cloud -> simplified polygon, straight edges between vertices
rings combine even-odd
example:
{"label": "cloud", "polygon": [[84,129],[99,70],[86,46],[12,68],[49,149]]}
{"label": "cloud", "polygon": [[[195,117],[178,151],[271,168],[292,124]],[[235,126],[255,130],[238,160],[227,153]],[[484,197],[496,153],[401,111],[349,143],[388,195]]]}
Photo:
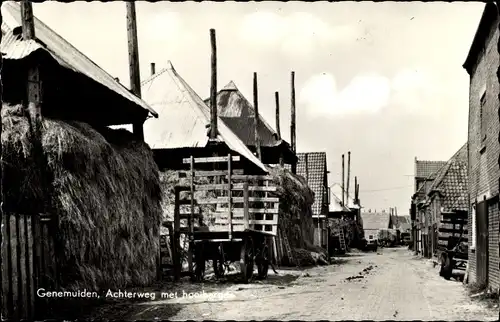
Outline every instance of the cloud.
{"label": "cloud", "polygon": [[356,76],[352,80],[343,90],[339,91],[337,88],[335,79],[333,75],[326,73],[311,77],[300,91],[299,98],[299,102],[305,105],[308,113],[313,115],[318,114],[334,115],[339,114],[372,113],[376,112],[387,105],[389,101],[391,86],[390,80],[385,77],[375,74],[364,74]]}
{"label": "cloud", "polygon": [[398,110],[407,113],[422,115],[432,114],[434,116],[439,117],[446,106],[436,106],[435,98],[439,96],[441,92],[438,79],[432,73],[426,72],[421,69],[402,69],[391,79],[375,73],[356,75],[347,86],[341,90],[337,88],[335,79],[333,75],[325,73],[311,77],[300,91],[299,102],[305,105],[309,115],[335,115],[342,114],[375,113],[389,105],[393,106]]}
{"label": "cloud", "polygon": [[362,31],[356,26],[343,25],[339,26],[332,26],[311,13],[297,12],[287,16],[283,16],[270,12],[257,12],[246,15],[241,24],[239,35],[244,42],[253,44],[259,46],[269,46],[291,55],[305,56],[314,53],[317,47],[325,44],[351,41],[355,41]]}

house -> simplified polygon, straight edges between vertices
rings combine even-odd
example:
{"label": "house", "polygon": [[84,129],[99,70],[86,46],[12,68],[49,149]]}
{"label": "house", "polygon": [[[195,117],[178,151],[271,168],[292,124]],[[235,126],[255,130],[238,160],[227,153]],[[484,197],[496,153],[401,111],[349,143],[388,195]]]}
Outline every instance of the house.
{"label": "house", "polygon": [[216,142],[210,141],[208,134],[211,116],[210,109],[177,72],[169,60],[167,67],[154,74],[141,84],[142,98],[159,112],[159,118],[147,120],[144,125],[144,134],[145,140],[151,147],[160,170],[165,169],[174,170],[185,169],[182,159],[192,157],[211,156],[215,153],[226,155],[230,153],[241,155],[244,159],[242,163],[244,168],[267,172],[266,168],[231,129],[219,116],[217,121],[219,134]]}
{"label": "house", "polygon": [[[427,216],[425,218],[425,229],[427,233],[423,247],[423,255],[429,258],[436,254],[438,247],[442,248],[447,247],[448,239],[455,232],[460,235],[461,231],[459,227],[449,223],[443,223],[450,219],[466,219],[468,212],[468,182],[467,169],[468,165],[467,158],[467,144],[464,144],[436,174],[434,179],[428,190],[425,203],[422,209]],[[462,236],[466,242],[467,236]],[[465,227],[465,234],[467,231],[467,227]]]}
{"label": "house", "polygon": [[422,226],[425,219],[425,212],[421,209],[425,202],[427,193],[436,175],[436,173],[441,167],[445,165],[446,161],[437,161],[419,160],[415,156],[414,177],[414,193],[411,198],[410,219],[411,217],[413,248],[416,253],[422,252],[422,242],[426,235],[425,228]]}
{"label": "house", "polygon": [[369,237],[370,235],[376,237],[378,234],[379,230],[383,229],[387,229],[391,228],[391,218],[390,213],[384,210],[381,212],[361,212],[362,221],[365,238]]}
{"label": "house", "polygon": [[495,3],[491,2],[486,4],[466,60],[463,66],[470,76],[469,99],[468,154],[469,192],[470,199],[469,226],[469,282],[498,291],[500,287],[499,248],[499,179],[500,175],[499,162],[500,148],[498,138],[500,127],[498,112],[499,81],[497,75],[497,70],[499,66],[499,55],[497,47],[499,40],[498,22],[499,23],[498,9]]}
{"label": "house", "polygon": [[[255,132],[255,110],[251,103],[246,99],[236,86],[232,80],[221,90],[217,94],[217,111],[218,115],[225,123],[240,139],[252,152],[256,153]],[[262,154],[262,160],[264,164],[278,164],[280,161],[281,156],[285,164],[291,164],[298,161],[296,156],[293,152],[289,143],[279,138],[277,134],[261,115],[259,115],[259,124],[258,131],[260,139],[260,146]],[[205,104],[210,107],[210,99],[205,99]]]}

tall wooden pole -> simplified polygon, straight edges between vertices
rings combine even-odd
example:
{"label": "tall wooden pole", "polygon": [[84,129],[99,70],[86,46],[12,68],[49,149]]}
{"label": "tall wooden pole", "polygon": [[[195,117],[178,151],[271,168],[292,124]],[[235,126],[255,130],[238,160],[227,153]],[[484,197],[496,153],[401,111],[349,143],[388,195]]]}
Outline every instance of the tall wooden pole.
{"label": "tall wooden pole", "polygon": [[342,190],[342,203],[344,207],[345,205],[345,169],[344,160],[345,158],[343,153],[342,156]]}
{"label": "tall wooden pole", "polygon": [[355,186],[355,199],[354,197],[355,201],[354,202],[357,206],[358,202],[358,188],[357,177],[356,175],[354,179],[355,181],[354,185],[355,184],[354,188]]}
{"label": "tall wooden pole", "polygon": [[[292,150],[295,154],[296,152],[296,116],[295,95],[295,73],[293,70],[291,73],[291,128],[290,126],[291,134],[291,142]],[[296,168],[297,166],[295,162],[292,165],[292,173],[296,175]]]}
{"label": "tall wooden pole", "polygon": [[[126,3],[126,13],[127,29],[128,47],[129,67],[130,81],[130,85],[132,93],[141,98],[140,72],[139,63],[138,38],[137,33],[136,10],[134,1],[130,1]],[[143,140],[144,136],[143,124],[145,119],[138,121],[133,124],[133,132],[137,137],[138,139]]]}
{"label": "tall wooden pole", "polygon": [[155,67],[155,63],[153,61],[150,66],[151,66],[151,76],[155,75],[156,71]]}
{"label": "tall wooden pole", "polygon": [[[275,92],[275,96],[276,112],[276,125],[277,139],[280,140],[281,140],[280,121],[280,110],[279,97],[279,93],[277,92]],[[279,159],[279,163],[282,167],[284,164],[284,160],[283,153],[281,150]]]}
{"label": "tall wooden pole", "polygon": [[280,121],[280,111],[279,96],[279,92],[275,92],[275,96],[276,114],[276,129],[278,140],[281,140]]}
{"label": "tall wooden pole", "polygon": [[[3,147],[0,139],[0,227],[3,227],[4,215],[3,205],[4,197],[4,186],[3,181],[4,175],[4,168]],[[2,270],[3,268],[3,257],[0,251],[0,321],[8,318],[5,313],[6,303],[4,303],[3,284]],[[0,135],[2,132],[2,116],[1,109],[3,105],[2,95],[3,91],[3,86],[1,76],[0,78]],[[3,249],[3,228],[0,234],[0,249]],[[3,65],[2,55],[0,55],[0,73],[1,73]],[[0,9],[0,26],[3,21],[2,13]],[[2,39],[2,33],[0,33],[0,43]],[[3,2],[4,1],[0,1],[0,8]]]}
{"label": "tall wooden pole", "polygon": [[255,71],[253,74],[253,100],[255,113],[254,114],[254,121],[255,125],[254,130],[255,144],[257,156],[258,157],[260,161],[262,161],[261,140],[260,141],[259,127],[260,121],[258,107],[258,93],[257,74]]}
{"label": "tall wooden pole", "polygon": [[349,200],[350,194],[349,196],[350,180],[350,161],[351,153],[352,152],[348,151],[347,172],[347,182],[346,184],[347,206],[349,206]]}
{"label": "tall wooden pole", "polygon": [[210,124],[210,139],[215,140],[218,134],[217,113],[217,57],[216,38],[216,34],[215,29],[210,29],[211,54],[211,77],[210,100],[210,109],[211,113]]}

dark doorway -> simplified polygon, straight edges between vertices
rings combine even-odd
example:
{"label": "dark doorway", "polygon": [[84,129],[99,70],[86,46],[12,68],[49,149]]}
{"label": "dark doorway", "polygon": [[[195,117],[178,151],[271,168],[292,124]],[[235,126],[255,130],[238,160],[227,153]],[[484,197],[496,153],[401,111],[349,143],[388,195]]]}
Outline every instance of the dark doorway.
{"label": "dark doorway", "polygon": [[485,201],[478,203],[476,207],[476,236],[477,240],[476,247],[476,261],[477,283],[481,286],[486,286],[488,281],[488,203],[485,199]]}

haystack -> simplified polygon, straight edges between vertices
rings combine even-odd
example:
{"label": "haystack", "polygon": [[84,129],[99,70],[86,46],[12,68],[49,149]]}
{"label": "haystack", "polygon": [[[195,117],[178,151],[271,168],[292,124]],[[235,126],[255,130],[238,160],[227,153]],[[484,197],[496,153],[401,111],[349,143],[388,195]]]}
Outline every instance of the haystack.
{"label": "haystack", "polygon": [[[101,129],[100,133],[87,124],[78,122],[67,122],[44,118],[42,132],[42,145],[48,167],[49,186],[51,191],[49,212],[59,218],[57,229],[60,269],[63,274],[61,284],[64,288],[94,290],[146,285],[152,282],[156,275],[156,257],[159,245],[159,229],[161,217],[161,194],[158,170],[149,147],[142,142],[134,141],[132,134],[124,130]],[[9,193],[6,202],[8,209],[21,213],[32,213],[35,209],[26,207],[39,202],[43,193],[34,170],[29,124],[22,107],[4,105],[2,111],[2,139],[5,167],[5,183]]]}
{"label": "haystack", "polygon": [[314,193],[309,187],[303,177],[292,174],[289,170],[279,166],[274,167],[269,167],[269,171],[277,188],[276,196],[280,198],[279,215],[278,224],[279,228],[287,237],[294,252],[295,258],[303,265],[315,264],[318,262],[311,252],[323,254],[324,250],[314,245],[314,226],[312,216],[312,205],[314,202]]}

